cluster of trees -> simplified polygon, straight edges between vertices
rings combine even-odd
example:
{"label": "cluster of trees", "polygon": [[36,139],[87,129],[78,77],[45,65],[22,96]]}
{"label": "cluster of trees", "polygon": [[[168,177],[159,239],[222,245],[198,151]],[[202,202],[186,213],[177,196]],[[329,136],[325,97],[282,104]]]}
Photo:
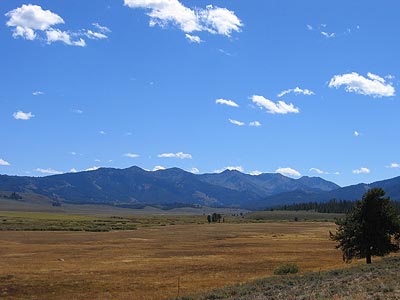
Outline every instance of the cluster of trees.
{"label": "cluster of trees", "polygon": [[365,193],[362,200],[356,202],[354,208],[346,214],[344,218],[336,221],[337,229],[335,233],[330,232],[330,238],[338,243],[337,248],[342,250],[344,261],[348,262],[355,258],[365,258],[367,264],[371,264],[371,256],[384,256],[388,254],[399,250],[400,232],[400,218],[398,212],[389,197],[385,197],[385,192],[379,188],[374,188]]}
{"label": "cluster of trees", "polygon": [[215,213],[211,214],[213,215],[208,215],[207,218],[208,223],[216,223],[216,222],[220,223],[221,221],[224,222],[224,219],[221,214]]}
{"label": "cluster of trees", "polygon": [[9,195],[4,195],[0,194],[0,198],[15,200],[19,200],[23,199],[22,196],[15,192],[13,192]]}
{"label": "cluster of trees", "polygon": [[323,203],[315,202],[301,203],[288,205],[284,205],[276,208],[280,210],[295,211],[314,211],[324,213],[346,213],[352,210],[355,205],[355,201],[339,200],[333,199],[328,202]]}

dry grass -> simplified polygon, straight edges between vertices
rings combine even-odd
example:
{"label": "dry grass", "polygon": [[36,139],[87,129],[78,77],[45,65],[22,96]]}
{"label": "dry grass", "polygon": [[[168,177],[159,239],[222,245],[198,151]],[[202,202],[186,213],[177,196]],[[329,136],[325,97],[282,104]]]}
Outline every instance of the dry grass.
{"label": "dry grass", "polygon": [[333,223],[295,222],[272,222],[249,224],[214,224],[172,225],[160,227],[140,228],[135,231],[107,232],[103,233],[83,232],[0,232],[0,299],[133,299],[154,300],[167,299],[178,295],[178,279],[180,283],[180,295],[204,293],[213,289],[272,275],[275,268],[284,263],[296,263],[300,268],[301,272],[330,269],[343,266],[340,252],[334,249],[334,244],[328,239],[328,231],[336,229]]}

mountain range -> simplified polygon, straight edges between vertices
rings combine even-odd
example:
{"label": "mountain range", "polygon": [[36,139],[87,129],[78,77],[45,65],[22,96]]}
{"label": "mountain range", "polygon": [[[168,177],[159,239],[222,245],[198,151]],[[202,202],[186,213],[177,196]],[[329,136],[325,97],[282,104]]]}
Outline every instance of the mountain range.
{"label": "mountain range", "polygon": [[126,169],[102,168],[96,170],[39,177],[16,176],[0,175],[0,191],[28,193],[42,195],[62,203],[85,204],[103,204],[124,207],[139,207],[149,205],[161,207],[165,207],[202,205],[214,207],[237,207],[249,209],[262,209],[279,205],[312,201],[321,202],[332,199],[353,200],[359,199],[366,190],[373,187],[382,187],[394,200],[400,200],[400,177],[369,184],[359,184],[342,188],[334,183],[318,177],[303,177],[295,179],[274,173],[266,173],[258,175],[251,175],[232,170],[227,170],[221,173],[205,174],[193,174],[177,168],[154,171],[147,171],[134,166]]}

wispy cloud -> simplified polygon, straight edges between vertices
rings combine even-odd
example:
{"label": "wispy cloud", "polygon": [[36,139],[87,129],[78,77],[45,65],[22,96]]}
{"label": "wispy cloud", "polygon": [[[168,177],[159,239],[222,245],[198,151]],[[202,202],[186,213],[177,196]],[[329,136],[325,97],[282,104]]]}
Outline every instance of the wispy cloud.
{"label": "wispy cloud", "polygon": [[10,166],[10,163],[5,160],[1,159],[0,160],[0,166]]}
{"label": "wispy cloud", "polygon": [[261,125],[262,124],[258,121],[253,121],[249,123],[249,126],[254,127],[260,127]]}
{"label": "wispy cloud", "polygon": [[318,168],[311,168],[310,167],[309,172],[316,173],[322,175],[332,175],[330,174],[336,175],[340,175],[340,172],[335,172],[331,173],[331,172],[324,171]]}
{"label": "wispy cloud", "polygon": [[310,96],[310,95],[314,95],[316,94],[312,91],[308,89],[304,89],[297,87],[293,88],[295,89],[288,89],[283,91],[278,94],[278,97],[282,97],[288,94],[293,93],[296,95],[300,95],[299,94]]}
{"label": "wispy cloud", "polygon": [[344,86],[346,91],[369,96],[376,97],[389,97],[395,95],[395,90],[391,83],[386,81],[385,79],[377,75],[370,73],[367,74],[367,78],[358,74],[358,73],[353,72],[348,74],[336,75],[331,79],[329,83],[329,87],[334,88],[338,88]]}
{"label": "wispy cloud", "polygon": [[15,38],[22,38],[28,40],[39,40],[44,41],[48,44],[51,44],[55,42],[61,42],[67,45],[74,46],[85,47],[87,42],[81,37],[86,37],[90,39],[103,39],[107,38],[106,33],[111,31],[106,27],[101,26],[97,23],[93,23],[94,30],[84,29],[73,32],[60,30],[54,26],[65,24],[64,18],[49,10],[44,10],[40,5],[25,4],[21,6],[4,14],[10,19],[6,23],[7,26],[12,28],[13,36]]}
{"label": "wispy cloud", "polygon": [[285,168],[280,167],[274,172],[287,176],[301,177],[301,173],[298,171],[292,168],[288,167],[283,167]]}
{"label": "wispy cloud", "polygon": [[400,168],[400,164],[395,162],[392,163],[388,166],[385,167],[388,168],[395,169]]}
{"label": "wispy cloud", "polygon": [[34,115],[30,112],[16,111],[18,112],[14,112],[13,115],[14,119],[19,120],[28,120],[34,117]]}
{"label": "wispy cloud", "polygon": [[165,170],[166,168],[162,166],[158,165],[154,167],[153,170],[154,171]]}
{"label": "wispy cloud", "polygon": [[231,100],[223,99],[218,99],[214,102],[217,104],[220,104],[229,106],[234,107],[239,107],[239,105],[235,102]]}
{"label": "wispy cloud", "polygon": [[45,93],[41,91],[35,91],[31,93],[33,94],[31,95],[37,96],[42,95]]}
{"label": "wispy cloud", "polygon": [[102,130],[98,132],[100,133],[98,134],[103,135],[104,135],[108,134],[104,131]]}
{"label": "wispy cloud", "polygon": [[365,167],[361,167],[361,168],[353,170],[352,173],[355,174],[366,174],[370,173],[370,170],[369,169]]}
{"label": "wispy cloud", "polygon": [[266,109],[268,113],[275,114],[299,113],[299,109],[295,107],[292,103],[288,104],[283,101],[274,102],[262,96],[254,95],[252,97],[252,102],[254,103],[262,109]]}
{"label": "wispy cloud", "polygon": [[73,109],[72,111],[77,114],[83,114],[83,111],[80,109]]}
{"label": "wispy cloud", "polygon": [[90,167],[84,170],[85,171],[94,171],[99,169],[101,167],[95,166],[91,167]]}
{"label": "wispy cloud", "polygon": [[253,176],[257,176],[262,174],[264,173],[258,170],[255,170],[249,173],[249,174]]}
{"label": "wispy cloud", "polygon": [[51,168],[44,169],[42,168],[37,168],[36,171],[43,174],[54,175],[58,174],[62,174],[63,172],[55,170]]}
{"label": "wispy cloud", "polygon": [[192,43],[199,43],[203,42],[200,37],[195,35],[185,34],[186,39]]}
{"label": "wispy cloud", "polygon": [[191,8],[187,7],[177,0],[124,0],[125,7],[146,9],[148,11],[147,15],[151,18],[149,24],[151,27],[155,26],[159,26],[164,28],[168,25],[174,25],[179,27],[183,32],[188,33],[205,31],[213,34],[217,34],[227,36],[231,36],[232,32],[239,32],[243,25],[241,21],[234,12],[225,8],[215,7],[211,5],[206,6],[206,8]]}
{"label": "wispy cloud", "polygon": [[188,159],[192,159],[192,155],[190,154],[185,153],[181,152],[176,152],[178,153],[167,153],[159,154],[158,157],[161,158],[171,158]]}
{"label": "wispy cloud", "polygon": [[136,158],[140,156],[140,155],[133,153],[126,153],[122,155],[125,157],[132,158]]}
{"label": "wispy cloud", "polygon": [[244,126],[245,124],[246,123],[237,120],[231,119],[229,119],[229,122],[232,124],[239,126]]}
{"label": "wispy cloud", "polygon": [[358,131],[354,131],[353,134],[356,138],[357,137],[361,135],[360,134]]}

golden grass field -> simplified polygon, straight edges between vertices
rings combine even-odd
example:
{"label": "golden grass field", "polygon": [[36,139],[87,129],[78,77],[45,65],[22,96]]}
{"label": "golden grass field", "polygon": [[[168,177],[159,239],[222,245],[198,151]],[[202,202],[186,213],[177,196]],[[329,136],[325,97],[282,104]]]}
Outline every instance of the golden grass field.
{"label": "golden grass field", "polygon": [[329,239],[329,230],[335,230],[335,224],[326,222],[265,222],[267,223],[170,225],[144,228],[132,231],[92,232],[62,232],[0,231],[0,299],[128,299],[159,300],[177,297],[179,280],[179,295],[202,293],[212,289],[271,275],[276,267],[287,262],[293,262],[300,266],[301,271],[324,270],[343,266],[341,254]]}

